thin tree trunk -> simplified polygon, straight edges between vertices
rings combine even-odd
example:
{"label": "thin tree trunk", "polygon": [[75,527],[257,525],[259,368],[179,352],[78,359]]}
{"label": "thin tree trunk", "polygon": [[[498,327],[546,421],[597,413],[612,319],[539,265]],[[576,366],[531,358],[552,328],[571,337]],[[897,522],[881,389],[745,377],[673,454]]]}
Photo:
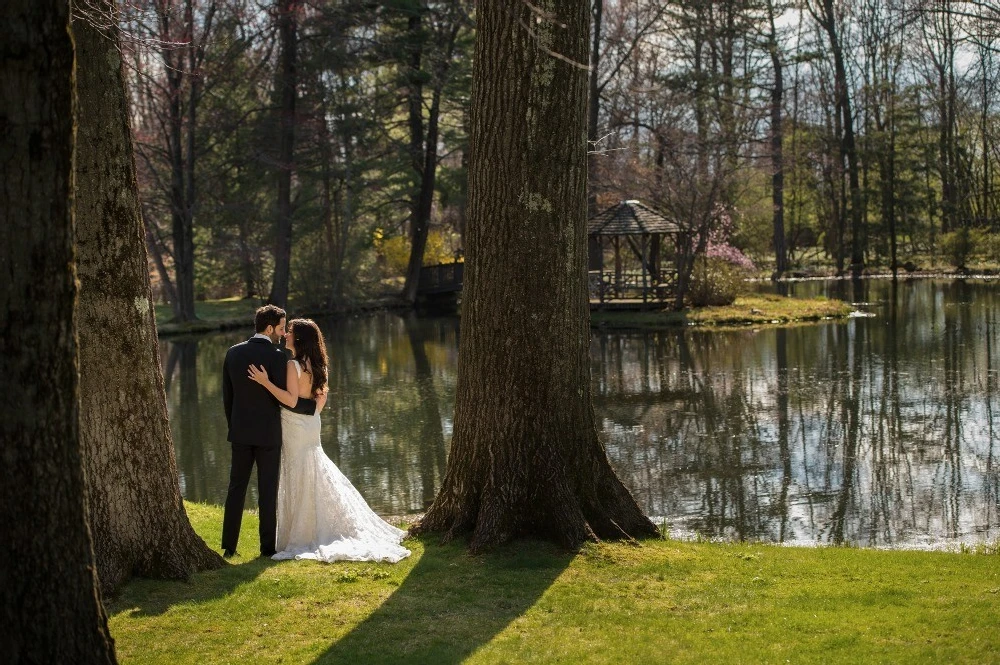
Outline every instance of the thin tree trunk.
{"label": "thin tree trunk", "polygon": [[849,187],[852,241],[851,248],[851,273],[856,277],[860,275],[864,267],[864,231],[862,223],[862,201],[859,177],[859,168],[853,121],[853,115],[842,45],[836,23],[836,18],[832,0],[825,0],[824,4],[827,10],[825,28],[829,37],[834,59],[837,94],[842,121],[841,153],[842,159],[846,158],[847,163]]}
{"label": "thin tree trunk", "polygon": [[0,533],[5,544],[0,559],[0,619],[4,631],[3,657],[9,663],[115,663],[114,650],[99,592],[87,513],[87,490],[79,434],[79,406],[75,304],[77,292],[74,261],[73,176],[74,130],[74,56],[67,3],[38,0],[9,0],[0,6],[5,55],[0,67],[0,182],[0,228],[3,234],[0,255],[0,379],[4,396],[0,404],[0,438],[2,442],[0,502],[6,515]]}
{"label": "thin tree trunk", "polygon": [[426,146],[422,152],[424,159],[420,174],[420,184],[410,234],[411,248],[403,294],[403,298],[411,304],[416,301],[419,278],[425,252],[433,203],[437,164],[437,148],[439,124],[441,89],[437,88],[433,93],[427,128]]}
{"label": "thin tree trunk", "polygon": [[600,50],[604,0],[592,0],[591,10],[592,14],[590,62],[588,97],[588,124],[587,128],[588,146],[588,206],[587,213],[588,219],[597,214],[597,194],[594,185],[594,179],[597,174],[597,153],[598,129],[600,106],[600,94],[599,77],[601,54]]}
{"label": "thin tree trunk", "polygon": [[147,250],[152,256],[161,282],[164,290],[166,298],[173,308],[177,300],[177,292],[164,262],[159,240],[156,237],[150,225],[146,223],[144,216],[145,237]]}
{"label": "thin tree trunk", "polygon": [[193,222],[185,191],[185,162],[182,144],[184,129],[184,121],[182,108],[183,86],[183,66],[180,54],[169,42],[173,33],[171,21],[174,16],[172,7],[165,5],[158,9],[159,32],[164,44],[162,52],[166,73],[169,99],[168,112],[168,150],[171,172],[169,197],[171,210],[174,269],[177,295],[173,308],[175,321],[195,321],[194,292]]}
{"label": "thin tree trunk", "polygon": [[[147,577],[186,578],[191,572],[222,566],[222,560],[194,533],[183,508],[168,419],[152,306],[124,79],[115,26],[104,26],[105,35],[83,16],[74,20],[73,31],[77,49],[78,137],[76,162],[77,194],[77,251],[80,285],[79,316],[81,412],[80,435],[90,490],[89,513],[93,530],[97,568],[103,593],[112,594],[133,574]],[[105,0],[96,7],[104,16],[113,16],[112,0]]]}
{"label": "thin tree trunk", "polygon": [[295,0],[278,0],[278,27],[281,45],[280,66],[277,83],[281,101],[279,143],[279,157],[275,267],[269,302],[282,307],[286,306],[289,292],[293,210],[291,198],[291,183],[294,166],[294,136],[297,90],[297,48],[296,17],[297,5]]}
{"label": "thin tree trunk", "polygon": [[772,4],[768,3],[770,26],[769,50],[774,72],[774,82],[771,93],[771,141],[773,228],[773,244],[775,255],[775,277],[781,277],[787,269],[787,256],[784,223],[784,171],[783,148],[783,122],[782,113],[784,91],[783,70],[774,19],[774,9]]}
{"label": "thin tree trunk", "polygon": [[453,441],[442,487],[416,531],[444,531],[447,538],[470,532],[473,553],[527,534],[549,539],[571,548],[592,539],[655,536],[659,534],[613,471],[598,435],[591,401],[589,347],[589,310],[586,280],[586,139],[589,0],[554,0],[543,13],[526,3],[511,5],[501,0],[479,2],[472,103],[469,226]]}
{"label": "thin tree trunk", "polygon": [[[411,248],[403,294],[404,301],[415,304],[431,218],[438,161],[438,145],[441,101],[444,83],[448,73],[460,24],[456,22],[449,34],[443,58],[435,67],[432,97],[426,125],[426,137],[419,135],[420,154],[414,152],[414,158],[421,160],[417,173],[420,181],[416,205],[413,210],[410,236]],[[412,114],[415,108],[411,98],[411,131],[422,130],[422,98],[418,98],[420,118],[414,118]],[[418,85],[414,88],[422,96],[422,87]],[[411,139],[414,146],[418,143],[415,139]],[[420,39],[420,35],[416,34],[413,39]],[[415,66],[420,67],[419,58]]]}
{"label": "thin tree trunk", "polygon": [[197,109],[200,92],[197,51],[196,45],[193,0],[186,0],[185,9],[185,19],[187,39],[189,46],[187,50],[188,58],[187,68],[189,85],[186,113],[187,117],[187,128],[184,165],[184,218],[187,229],[184,235],[183,248],[187,274],[189,275],[188,298],[190,309],[185,309],[186,320],[197,318],[194,309],[195,294],[194,273],[194,225],[196,198],[196,175],[195,171],[196,155],[196,145]]}

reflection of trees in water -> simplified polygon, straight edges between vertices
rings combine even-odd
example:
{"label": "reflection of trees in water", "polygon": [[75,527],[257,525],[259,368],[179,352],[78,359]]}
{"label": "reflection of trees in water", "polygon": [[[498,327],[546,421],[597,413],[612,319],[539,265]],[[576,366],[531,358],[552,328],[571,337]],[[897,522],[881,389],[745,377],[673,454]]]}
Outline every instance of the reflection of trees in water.
{"label": "reflection of trees in water", "polygon": [[[594,333],[592,344],[594,399],[610,457],[647,512],[706,535],[785,541],[855,542],[865,544],[915,542],[947,534],[971,540],[978,528],[987,537],[996,536],[1000,476],[994,463],[994,412],[997,406],[996,312],[1000,311],[1000,290],[975,284],[887,281],[840,285],[846,298],[867,304],[877,318],[776,330],[711,333],[689,331],[637,334]],[[323,447],[380,513],[419,511],[441,481],[450,436],[457,363],[458,319],[412,319],[384,315],[322,324],[331,352],[331,401],[323,415]],[[172,429],[186,498],[221,502],[225,494],[230,457],[222,408],[220,372],[225,351],[245,334],[219,334],[161,344]],[[806,287],[833,295],[831,284],[795,283],[793,295]]]}
{"label": "reflection of trees in water", "polygon": [[445,441],[439,404],[432,371],[425,347],[427,334],[426,327],[412,314],[404,319],[406,331],[412,350],[415,367],[415,380],[420,397],[419,402],[422,412],[419,420],[420,426],[417,440],[419,444],[419,464],[422,493],[423,509],[433,502],[438,487],[445,471],[446,453]]}
{"label": "reflection of trees in water", "polygon": [[323,324],[331,351],[331,374],[338,380],[324,415],[323,438],[325,449],[378,513],[397,514],[421,510],[428,497],[432,498],[443,472],[454,391],[457,319],[417,319],[410,321],[388,315]]}
{"label": "reflection of trees in water", "polygon": [[[408,323],[397,317],[388,315],[334,322],[320,322],[327,338],[331,364],[330,371],[331,398],[323,413],[322,440],[325,451],[346,474],[376,510],[384,514],[420,510],[428,496],[433,496],[444,468],[454,389],[457,348],[457,319],[419,320]],[[185,499],[222,503],[228,482],[230,451],[221,393],[221,369],[226,349],[245,338],[240,333],[206,335],[193,340],[164,341],[161,346],[166,378],[170,416]],[[252,482],[248,505],[256,505],[256,486]]]}
{"label": "reflection of trees in water", "polygon": [[[165,356],[164,374],[170,420],[183,497],[190,500],[223,503],[228,482],[230,454],[221,390],[221,370],[225,351],[240,338],[228,334],[193,338],[182,338],[161,342],[161,359]],[[247,506],[256,506],[256,486],[252,483],[248,493]]]}
{"label": "reflection of trees in water", "polygon": [[595,405],[602,418],[610,456],[649,513],[669,518],[676,526],[711,536],[879,544],[924,541],[941,537],[972,539],[995,533],[998,479],[992,456],[996,392],[994,318],[1000,296],[961,285],[933,288],[870,282],[840,286],[856,302],[871,303],[877,318],[755,333],[600,335],[593,340]]}

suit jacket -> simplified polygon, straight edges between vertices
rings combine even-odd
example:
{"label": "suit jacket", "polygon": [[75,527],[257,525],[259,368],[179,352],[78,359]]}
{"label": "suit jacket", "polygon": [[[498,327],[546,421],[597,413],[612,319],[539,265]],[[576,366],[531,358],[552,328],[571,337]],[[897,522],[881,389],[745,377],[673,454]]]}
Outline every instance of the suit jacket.
{"label": "suit jacket", "polygon": [[[282,389],[286,389],[286,355],[267,340],[254,337],[230,348],[226,355],[223,368],[223,399],[229,429],[228,440],[233,443],[266,447],[276,447],[281,445],[281,434],[280,403],[261,385],[248,378],[248,369],[251,364],[264,367],[272,383]],[[316,400],[300,398],[292,411],[308,415],[315,413]]]}

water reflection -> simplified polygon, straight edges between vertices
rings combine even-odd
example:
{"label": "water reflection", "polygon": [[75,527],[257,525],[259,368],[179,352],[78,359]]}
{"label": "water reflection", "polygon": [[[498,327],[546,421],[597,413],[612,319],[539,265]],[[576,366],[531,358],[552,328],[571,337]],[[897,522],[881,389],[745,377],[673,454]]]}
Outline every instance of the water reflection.
{"label": "water reflection", "polygon": [[[444,471],[451,424],[457,357],[458,320],[421,320],[385,315],[334,322],[320,322],[327,339],[330,355],[330,400],[322,416],[322,444],[327,454],[354,483],[376,511],[385,514],[400,514],[422,509],[433,497]],[[218,333],[180,341],[168,340],[161,342],[170,417],[179,466],[182,494],[190,500],[223,503],[228,480],[230,454],[221,391],[221,369],[226,349],[249,335],[240,333]],[[246,505],[256,505],[255,482]]]}
{"label": "water reflection", "polygon": [[[824,294],[860,303],[876,317],[784,329],[734,332],[595,333],[591,344],[595,407],[612,462],[647,512],[677,532],[719,537],[776,541],[928,546],[956,540],[971,542],[997,538],[1000,480],[994,464],[994,413],[997,407],[997,315],[1000,293],[993,284],[962,282],[801,282],[788,285],[790,295]],[[323,447],[379,513],[390,514],[420,511],[431,501],[444,473],[454,399],[458,338],[458,320],[404,318],[388,314],[321,324],[330,345],[332,398],[323,416]],[[244,335],[220,334],[162,344],[170,413],[184,497],[221,503],[225,493],[229,459],[219,375],[225,350]]]}

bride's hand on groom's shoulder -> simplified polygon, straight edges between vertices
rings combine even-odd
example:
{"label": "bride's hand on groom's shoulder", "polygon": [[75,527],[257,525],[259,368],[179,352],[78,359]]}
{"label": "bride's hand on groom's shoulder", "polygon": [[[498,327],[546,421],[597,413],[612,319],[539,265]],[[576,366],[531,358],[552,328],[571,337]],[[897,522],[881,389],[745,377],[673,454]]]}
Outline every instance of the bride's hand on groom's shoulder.
{"label": "bride's hand on groom's shoulder", "polygon": [[257,367],[251,364],[248,369],[248,378],[264,386],[269,381],[268,376],[263,367]]}

